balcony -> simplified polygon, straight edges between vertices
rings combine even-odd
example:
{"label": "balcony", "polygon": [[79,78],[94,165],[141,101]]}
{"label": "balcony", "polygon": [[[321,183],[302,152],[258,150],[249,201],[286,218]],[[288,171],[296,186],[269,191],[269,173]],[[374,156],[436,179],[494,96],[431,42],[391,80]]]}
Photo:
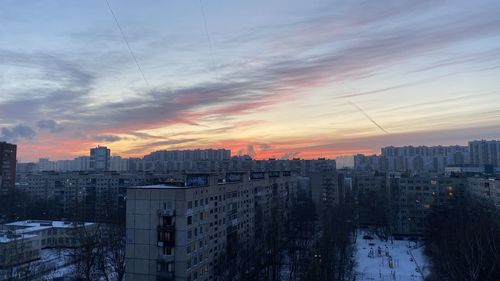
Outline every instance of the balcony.
{"label": "balcony", "polygon": [[173,263],[174,261],[174,255],[168,255],[160,254],[158,258],[158,261],[162,263]]}
{"label": "balcony", "polygon": [[175,225],[159,225],[158,227],[158,231],[165,232],[175,232]]}
{"label": "balcony", "polygon": [[161,216],[175,216],[175,210],[167,209],[160,209],[159,211],[158,209],[158,214]]}
{"label": "balcony", "polygon": [[159,225],[157,230],[158,236],[157,241],[158,239],[158,246],[162,247],[166,247],[167,246],[171,247],[175,246],[175,226],[173,225]]}
{"label": "balcony", "polygon": [[157,274],[158,280],[165,281],[172,281],[174,280],[174,276],[173,272],[163,271],[165,272],[158,272]]}

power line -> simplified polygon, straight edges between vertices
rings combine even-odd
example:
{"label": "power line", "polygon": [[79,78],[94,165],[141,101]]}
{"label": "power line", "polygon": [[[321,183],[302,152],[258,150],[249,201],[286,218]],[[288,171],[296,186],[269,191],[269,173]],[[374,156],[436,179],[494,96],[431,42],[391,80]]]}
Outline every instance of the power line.
{"label": "power line", "polygon": [[133,51],[118,20],[108,0],[105,0],[109,10],[112,16],[121,35],[123,40],[125,43],[128,49],[130,54],[134,61],[148,89],[156,100],[158,103],[158,99],[145,75]]}
{"label": "power line", "polygon": [[372,118],[361,108],[357,105],[351,101],[348,102],[356,108],[368,119],[381,130],[387,134],[389,134],[390,133],[386,130],[380,125]]}
{"label": "power line", "polygon": [[205,33],[209,44],[211,60],[212,60],[212,70],[215,70],[215,63],[213,47],[212,40],[209,32],[207,20],[204,6],[203,1],[204,0],[199,0],[201,12],[203,20]]}

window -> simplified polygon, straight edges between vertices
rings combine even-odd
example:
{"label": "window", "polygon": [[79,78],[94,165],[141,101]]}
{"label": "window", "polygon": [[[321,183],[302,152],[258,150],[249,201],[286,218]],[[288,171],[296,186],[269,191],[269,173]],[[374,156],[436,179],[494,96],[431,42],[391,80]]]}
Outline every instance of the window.
{"label": "window", "polygon": [[163,254],[166,255],[172,255],[172,248],[171,246],[167,246],[163,248]]}
{"label": "window", "polygon": [[192,209],[192,204],[193,206],[192,201],[188,201],[187,206],[188,209]]}
{"label": "window", "polygon": [[192,216],[188,216],[187,219],[187,225],[191,225],[192,223]]}

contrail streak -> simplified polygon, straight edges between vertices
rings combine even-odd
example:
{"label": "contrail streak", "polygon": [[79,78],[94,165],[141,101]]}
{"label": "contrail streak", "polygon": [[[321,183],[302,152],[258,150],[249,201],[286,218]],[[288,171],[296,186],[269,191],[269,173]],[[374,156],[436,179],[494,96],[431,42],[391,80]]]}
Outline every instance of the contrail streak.
{"label": "contrail streak", "polygon": [[372,118],[367,114],[364,110],[354,103],[350,101],[348,102],[355,107],[359,111],[368,119],[381,130],[387,134],[389,134],[390,133],[381,126]]}

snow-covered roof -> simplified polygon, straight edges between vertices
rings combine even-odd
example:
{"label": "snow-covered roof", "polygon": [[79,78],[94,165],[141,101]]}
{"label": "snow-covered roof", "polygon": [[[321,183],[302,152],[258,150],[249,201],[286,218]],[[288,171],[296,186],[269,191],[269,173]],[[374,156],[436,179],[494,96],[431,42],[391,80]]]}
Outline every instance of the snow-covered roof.
{"label": "snow-covered roof", "polygon": [[27,233],[53,228],[71,228],[85,226],[90,226],[95,224],[90,222],[78,223],[63,221],[58,221],[36,220],[26,220],[24,221],[19,221],[5,224],[5,226],[16,228],[16,233]]}

